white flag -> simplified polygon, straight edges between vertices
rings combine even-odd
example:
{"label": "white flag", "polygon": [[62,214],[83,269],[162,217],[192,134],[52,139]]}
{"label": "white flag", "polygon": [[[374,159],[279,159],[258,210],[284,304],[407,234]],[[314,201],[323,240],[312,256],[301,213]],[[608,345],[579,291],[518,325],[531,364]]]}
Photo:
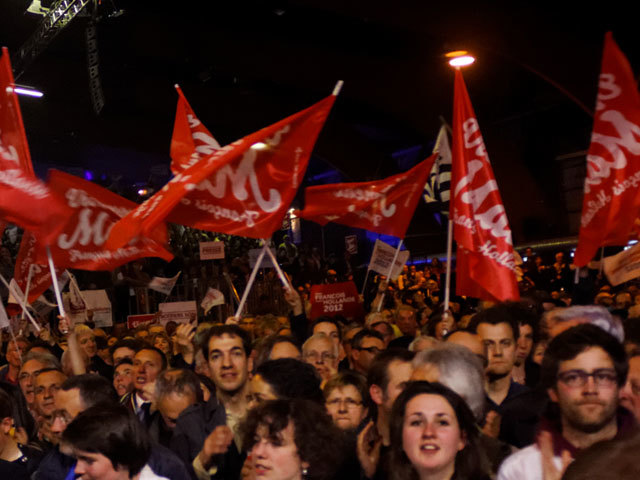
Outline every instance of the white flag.
{"label": "white flag", "polygon": [[177,282],[178,278],[181,273],[181,271],[172,278],[154,277],[152,279],[147,286],[147,288],[157,291],[166,295],[170,295],[171,292]]}
{"label": "white flag", "polygon": [[615,255],[604,258],[604,271],[611,284],[615,286],[640,276],[640,242],[631,248],[623,251]]}
{"label": "white flag", "polygon": [[2,302],[0,300],[0,328],[3,328],[10,327],[10,323],[6,311]]}
{"label": "white flag", "polygon": [[[373,252],[369,266],[369,269],[387,276],[397,249],[379,240],[376,240]],[[400,274],[409,257],[410,253],[407,249],[399,252],[391,276],[391,280],[395,280]]]}
{"label": "white flag", "polygon": [[207,292],[200,305],[204,309],[205,316],[212,307],[217,305],[221,305],[225,303],[224,295],[218,289],[209,288]]}

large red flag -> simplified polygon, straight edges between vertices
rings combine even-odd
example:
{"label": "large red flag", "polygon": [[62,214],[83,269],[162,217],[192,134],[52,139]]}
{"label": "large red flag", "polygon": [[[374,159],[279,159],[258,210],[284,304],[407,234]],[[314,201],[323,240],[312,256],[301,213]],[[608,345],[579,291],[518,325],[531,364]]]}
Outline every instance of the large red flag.
{"label": "large red flag", "polygon": [[332,184],[305,188],[305,208],[297,215],[325,226],[330,221],[383,234],[404,238],[406,232],[436,157],[436,153],[408,171],[382,180],[368,182]]}
{"label": "large red flag", "polygon": [[[53,169],[49,175],[49,187],[66,201],[67,205],[73,212],[63,231],[59,234],[50,249],[56,266],[62,268],[73,268],[85,270],[113,270],[119,266],[137,259],[147,257],[158,257],[170,262],[174,256],[163,247],[169,240],[165,225],[161,225],[148,237],[143,237],[122,247],[115,249],[105,248],[104,244],[113,225],[138,205],[137,204],[91,182]],[[46,264],[46,253],[43,248],[37,248],[36,261]]]}
{"label": "large red flag", "polygon": [[584,186],[584,194],[578,245],[574,259],[576,266],[584,266],[592,259],[600,246],[609,245],[625,245],[628,241],[636,220],[640,215],[640,111],[640,95],[629,63],[614,41],[609,31],[605,37],[605,41],[591,142],[587,157],[587,173]]}
{"label": "large red flag", "polygon": [[59,199],[55,197],[45,184],[34,176],[17,98],[13,90],[14,84],[7,48],[3,48],[0,60],[0,218],[20,226],[33,232],[43,244],[51,243],[64,224],[69,215],[69,211]]}
{"label": "large red flag", "polygon": [[493,301],[517,300],[519,296],[510,228],[474,111],[469,98],[461,72],[457,69],[455,78],[453,125],[451,218],[454,223],[454,237],[457,243],[457,265],[456,292],[460,295],[466,295]]}
{"label": "large red flag", "polygon": [[215,151],[178,174],[158,192],[116,224],[112,230],[106,245],[110,248],[121,246],[137,236],[147,235],[161,222],[166,220],[200,229],[254,238],[266,238],[279,228],[286,212],[304,176],[310,155],[318,135],[335,100],[335,94],[304,110]]}
{"label": "large red flag", "polygon": [[199,160],[211,154],[216,150],[220,149],[220,145],[210,132],[206,129],[202,123],[195,114],[180,88],[176,84],[176,89],[179,96],[170,150],[170,154],[172,159],[171,168],[172,172],[176,175],[193,165]]}

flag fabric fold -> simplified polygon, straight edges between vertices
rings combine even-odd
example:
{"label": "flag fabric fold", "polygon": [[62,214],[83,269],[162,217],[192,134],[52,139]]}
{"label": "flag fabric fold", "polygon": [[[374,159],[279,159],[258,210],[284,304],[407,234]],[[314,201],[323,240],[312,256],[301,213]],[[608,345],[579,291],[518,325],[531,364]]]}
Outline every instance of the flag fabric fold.
{"label": "flag fabric fold", "polygon": [[[174,257],[164,246],[168,241],[168,234],[165,226],[160,224],[149,237],[144,237],[116,249],[106,248],[104,244],[113,225],[131,211],[137,204],[91,182],[56,170],[50,170],[48,184],[58,197],[63,199],[72,213],[64,229],[57,237],[50,248],[56,267],[89,270],[103,270],[110,271],[131,261],[146,257],[157,257],[169,261]],[[36,262],[46,265],[46,250],[40,246],[36,251]]]}
{"label": "flag fabric fold", "polygon": [[517,300],[519,296],[510,228],[474,111],[469,98],[461,72],[456,69],[454,99],[452,163],[452,185],[451,218],[454,224],[454,237],[458,245],[456,260],[457,267],[456,294],[496,301]]}
{"label": "flag fabric fold", "polygon": [[0,218],[33,232],[43,244],[50,244],[58,232],[63,228],[69,212],[62,202],[49,190],[47,186],[34,175],[17,97],[13,90],[14,84],[7,48],[3,48],[0,60]]}
{"label": "flag fabric fold", "polygon": [[161,222],[165,220],[200,229],[254,238],[267,238],[276,230],[280,228],[282,220],[304,176],[310,155],[318,135],[335,100],[334,94],[310,107],[228,145],[213,151],[179,173],[157,193],[131,212],[114,226],[106,243],[107,248],[116,248],[139,236],[147,236]]}
{"label": "flag fabric fold", "polygon": [[403,238],[405,234],[423,190],[426,181],[436,157],[434,154],[407,171],[381,180],[366,182],[331,184],[305,188],[305,208],[296,215],[323,225],[332,222],[367,230],[377,233]]}
{"label": "flag fabric fold", "polygon": [[640,196],[637,189],[640,184],[640,96],[634,76],[628,61],[617,45],[609,31],[605,39],[591,142],[587,156],[587,173],[584,185],[584,194],[578,243],[573,262],[579,267],[587,265],[602,245],[625,245],[637,224],[636,220],[640,217]]}

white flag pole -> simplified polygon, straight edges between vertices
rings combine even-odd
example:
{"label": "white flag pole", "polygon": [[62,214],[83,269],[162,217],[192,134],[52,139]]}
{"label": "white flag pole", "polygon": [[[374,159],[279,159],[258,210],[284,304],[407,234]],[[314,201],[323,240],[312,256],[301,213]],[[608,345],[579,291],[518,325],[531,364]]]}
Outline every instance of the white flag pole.
{"label": "white flag pole", "polygon": [[54,288],[56,300],[58,304],[58,308],[60,315],[64,318],[66,316],[59,286],[57,277],[55,272],[55,268],[51,253],[49,248],[47,245],[46,249],[49,267]]}
{"label": "white flag pole", "polygon": [[287,277],[281,269],[274,254],[273,253],[270,248],[267,248],[266,253],[270,258],[284,287],[288,290],[292,290],[293,288]]}
{"label": "white flag pole", "polygon": [[453,234],[453,222],[448,218],[447,250],[446,266],[445,289],[444,312],[448,311],[449,307],[450,295],[451,265],[452,252]]}
{"label": "white flag pole", "polygon": [[[28,304],[28,295],[30,288],[30,284],[32,277],[32,275],[34,264],[31,264],[29,268],[28,276],[25,290],[24,295],[24,302]],[[25,312],[23,309],[21,316],[21,320],[24,320]]]}
{"label": "white flag pole", "polygon": [[241,314],[245,304],[248,297],[249,292],[255,280],[255,278],[265,255],[268,245],[269,244],[265,243],[262,250],[258,256],[256,263],[252,271],[248,282],[245,288],[241,299],[235,314],[234,316],[237,320]]}
{"label": "white flag pole", "polygon": [[367,269],[367,270],[363,285],[361,293],[361,296],[364,296],[364,294],[368,278],[370,270],[369,266]]}
{"label": "white flag pole", "polygon": [[[393,272],[394,267],[400,251],[403,242],[402,238],[399,242],[387,276],[387,283],[390,284],[391,280],[391,276]],[[381,296],[380,300],[378,304],[377,312],[381,311],[384,299],[386,292],[386,288]]]}
{"label": "white flag pole", "polygon": [[14,297],[25,313],[27,317],[32,323],[34,327],[39,334],[40,331],[40,327],[28,310],[27,306],[21,294],[13,288],[0,273],[0,280]]}

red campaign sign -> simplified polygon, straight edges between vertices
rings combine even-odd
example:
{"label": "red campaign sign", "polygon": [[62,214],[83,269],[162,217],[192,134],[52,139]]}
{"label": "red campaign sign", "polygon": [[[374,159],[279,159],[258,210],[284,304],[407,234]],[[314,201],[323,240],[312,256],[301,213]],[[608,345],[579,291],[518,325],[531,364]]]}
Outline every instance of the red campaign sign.
{"label": "red campaign sign", "polygon": [[609,31],[605,40],[591,142],[587,156],[587,173],[584,185],[584,194],[578,243],[573,262],[579,267],[587,265],[602,245],[625,245],[637,224],[637,220],[640,215],[640,196],[637,189],[640,184],[640,97],[636,80],[628,61],[617,45]]}
{"label": "red campaign sign", "polygon": [[127,329],[134,329],[139,326],[144,325],[148,325],[154,323],[157,317],[156,313],[152,314],[147,314],[127,315]]}
{"label": "red campaign sign", "polygon": [[364,310],[359,298],[359,294],[353,281],[339,283],[314,285],[311,288],[310,298],[311,302],[311,321],[321,316],[328,316],[341,315],[348,318],[353,317],[355,318],[364,316]]}
{"label": "red campaign sign", "polygon": [[425,184],[437,155],[434,154],[406,172],[376,181],[366,182],[333,184],[310,187],[305,189],[305,208],[296,215],[323,225],[333,222],[378,233],[404,238],[407,229],[423,191]]}
{"label": "red campaign sign", "polygon": [[[138,205],[120,196],[89,181],[52,169],[49,176],[49,187],[65,202],[72,212],[64,230],[59,234],[50,248],[56,266],[64,268],[74,268],[88,270],[112,270],[128,262],[145,257],[158,257],[170,261],[174,256],[164,248],[168,238],[166,227],[162,224],[154,231],[152,236],[140,238],[122,247],[112,250],[105,248],[104,244],[113,225]],[[41,248],[36,253],[41,264],[46,262],[46,252]]]}
{"label": "red campaign sign", "polygon": [[200,229],[254,238],[267,238],[282,225],[282,220],[293,199],[304,176],[310,155],[318,135],[335,100],[334,94],[306,109],[215,151],[179,173],[158,192],[116,224],[112,230],[106,245],[110,247],[122,246],[137,236],[146,235],[164,220]]}
{"label": "red campaign sign", "polygon": [[457,70],[455,74],[452,158],[452,176],[451,218],[454,224],[454,238],[458,246],[458,258],[456,284],[457,295],[466,295],[492,301],[519,300],[519,294],[510,228],[478,124],[461,72]]}

